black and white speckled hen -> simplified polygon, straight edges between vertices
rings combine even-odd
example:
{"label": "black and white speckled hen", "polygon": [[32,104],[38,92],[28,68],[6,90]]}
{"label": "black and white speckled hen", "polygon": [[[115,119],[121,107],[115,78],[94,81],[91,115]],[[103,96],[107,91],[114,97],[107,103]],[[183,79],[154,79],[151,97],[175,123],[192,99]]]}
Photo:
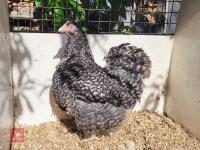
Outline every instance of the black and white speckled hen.
{"label": "black and white speckled hen", "polygon": [[87,38],[78,25],[72,21],[67,21],[58,31],[64,33],[69,36],[68,42],[61,61],[56,70],[53,76],[53,86],[52,91],[58,105],[69,114],[74,117],[77,128],[79,132],[86,136],[106,131],[120,124],[125,119],[127,111],[135,106],[136,102],[139,100],[142,93],[143,85],[142,79],[149,76],[151,63],[148,57],[144,52],[144,51],[128,44],[121,44],[120,46],[111,48],[105,59],[107,63],[107,67],[103,68],[96,64],[88,44]]}

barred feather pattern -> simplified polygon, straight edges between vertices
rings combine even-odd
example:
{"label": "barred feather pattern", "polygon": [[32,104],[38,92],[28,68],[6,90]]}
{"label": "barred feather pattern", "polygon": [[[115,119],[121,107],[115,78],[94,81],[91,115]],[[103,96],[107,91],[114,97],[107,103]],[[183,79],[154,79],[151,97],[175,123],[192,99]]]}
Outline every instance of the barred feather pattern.
{"label": "barred feather pattern", "polygon": [[52,92],[56,99],[56,101],[59,107],[74,118],[76,125],[80,135],[84,137],[87,137],[92,135],[93,134],[104,133],[111,129],[118,126],[126,117],[126,114],[127,110],[123,107],[117,107],[107,102],[105,103],[95,102],[91,102],[83,100],[81,97],[84,97],[83,93],[81,93],[74,89],[69,87],[69,85],[67,81],[60,71],[58,67],[53,76],[53,85]]}
{"label": "barred feather pattern", "polygon": [[77,130],[85,136],[91,136],[89,135],[105,132],[117,126],[126,118],[126,114],[128,110],[133,108],[140,97],[137,95],[141,95],[142,85],[143,84],[142,79],[148,76],[148,63],[143,63],[149,60],[142,50],[130,50],[130,53],[127,52],[127,47],[130,44],[123,44],[117,47],[111,48],[107,57],[107,67],[103,68],[96,64],[88,44],[87,39],[83,32],[79,32],[75,38],[70,38],[66,46],[66,48],[61,61],[57,67],[53,77],[53,85],[52,91],[58,105],[61,108],[73,117],[76,124]]}
{"label": "barred feather pattern", "polygon": [[61,73],[59,70],[56,70],[53,75],[52,92],[52,93],[56,100],[56,102],[60,108],[64,111],[69,115],[75,113],[76,101],[76,94],[72,89],[71,91],[67,83],[65,82],[65,78]]}
{"label": "barred feather pattern", "polygon": [[105,67],[105,71],[111,76],[119,81],[123,85],[127,87],[134,98],[135,99],[140,100],[144,85],[143,80],[144,78],[148,78],[150,76],[151,72],[151,62],[144,50],[135,46],[130,45],[130,43],[123,43],[123,44],[111,48],[109,51],[108,55],[105,56],[105,60],[107,65]]}
{"label": "barred feather pattern", "polygon": [[63,54],[62,60],[61,61],[56,68],[56,70],[53,75],[53,79],[52,92],[55,98],[56,98],[56,102],[60,108],[73,117],[78,131],[83,134],[84,137],[91,136],[89,135],[105,132],[119,125],[126,117],[127,108],[128,109],[134,106],[136,102],[133,98],[130,93],[127,92],[127,88],[119,84],[117,80],[111,78],[107,74],[103,69],[95,63],[85,35],[81,34],[74,39],[70,39]]}
{"label": "barred feather pattern", "polygon": [[[69,86],[75,90],[79,95],[79,99],[80,99],[87,102],[97,102],[104,103],[108,102],[112,104],[117,107],[122,106],[126,109],[134,108],[136,101],[128,91],[128,88],[119,84],[119,82],[115,79],[113,79],[109,76],[107,74],[103,69],[94,62],[85,60],[86,61],[80,62],[81,59],[74,59],[69,63],[65,62],[65,61],[60,64],[58,68],[59,68],[60,72],[62,72],[64,76],[68,78],[68,82]],[[89,65],[87,64],[90,63]]]}
{"label": "barred feather pattern", "polygon": [[77,128],[81,134],[85,137],[90,136],[94,134],[105,133],[113,129],[119,125],[120,125],[122,121],[126,118],[126,114],[127,110],[126,110],[122,107],[116,107],[109,103],[87,103],[81,100],[78,100],[77,103],[77,113],[75,117],[75,121]]}

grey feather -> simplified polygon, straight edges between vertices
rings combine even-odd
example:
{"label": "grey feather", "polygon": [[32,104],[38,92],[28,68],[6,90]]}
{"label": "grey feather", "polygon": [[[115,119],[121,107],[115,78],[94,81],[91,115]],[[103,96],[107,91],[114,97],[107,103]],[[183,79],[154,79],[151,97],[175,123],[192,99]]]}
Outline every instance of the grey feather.
{"label": "grey feather", "polygon": [[117,47],[111,48],[106,58],[107,65],[104,69],[96,64],[88,44],[87,38],[78,26],[74,24],[78,30],[78,34],[73,38],[69,38],[69,42],[67,43],[65,51],[63,55],[63,59],[57,67],[53,77],[53,88],[52,90],[57,102],[58,106],[64,110],[74,118],[78,131],[85,136],[105,132],[117,126],[126,118],[126,114],[128,110],[132,109],[140,98],[143,87],[142,79],[149,76],[150,72],[150,60],[143,50],[137,48],[127,43],[122,44]]}

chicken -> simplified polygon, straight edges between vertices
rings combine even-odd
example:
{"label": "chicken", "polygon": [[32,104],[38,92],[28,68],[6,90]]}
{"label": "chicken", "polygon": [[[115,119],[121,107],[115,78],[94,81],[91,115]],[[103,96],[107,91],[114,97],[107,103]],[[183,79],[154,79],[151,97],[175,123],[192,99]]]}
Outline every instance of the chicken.
{"label": "chicken", "polygon": [[[58,105],[60,107],[74,118],[78,131],[84,136],[88,136],[107,131],[117,126],[126,118],[126,114],[128,110],[132,109],[140,98],[142,91],[143,84],[142,79],[149,76],[150,72],[150,61],[144,51],[135,47],[125,44],[119,45],[121,46],[111,48],[106,58],[107,66],[103,68],[96,64],[88,44],[87,38],[78,25],[72,21],[67,21],[59,30],[59,32],[66,33],[69,37],[69,41],[63,54],[61,62],[58,66],[53,76],[53,86],[52,91]],[[119,50],[119,55],[117,56]]]}

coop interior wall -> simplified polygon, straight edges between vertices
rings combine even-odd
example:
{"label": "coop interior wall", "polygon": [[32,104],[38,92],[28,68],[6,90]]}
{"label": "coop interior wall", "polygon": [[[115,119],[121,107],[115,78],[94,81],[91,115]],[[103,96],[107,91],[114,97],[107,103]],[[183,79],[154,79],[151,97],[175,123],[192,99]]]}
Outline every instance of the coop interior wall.
{"label": "coop interior wall", "polygon": [[0,149],[6,150],[9,149],[10,143],[10,130],[13,126],[13,105],[12,92],[11,85],[12,87],[11,70],[10,51],[10,40],[9,35],[10,37],[9,30],[8,17],[7,2],[6,0],[2,0],[1,2],[0,9]]}
{"label": "coop interior wall", "polygon": [[200,27],[200,1],[198,0],[186,1],[186,0],[182,2],[178,25],[174,43],[172,59],[170,72],[169,74],[168,91],[165,108],[165,112],[172,118],[186,128],[200,139],[200,116],[199,118],[200,110],[200,84],[199,80],[200,74],[200,30],[199,25]]}
{"label": "coop interior wall", "polygon": [[[15,95],[17,103],[16,110],[16,122],[23,124],[37,124],[45,122],[57,120],[57,118],[64,117],[63,113],[59,111],[55,104],[52,96],[50,90],[52,82],[52,76],[67,41],[65,35],[59,34],[29,33],[11,33],[12,60],[13,64],[13,77],[15,89]],[[162,113],[163,112],[165,84],[167,78],[170,62],[173,40],[173,36],[161,36],[139,35],[98,35],[91,34],[93,35],[88,35],[89,43],[94,55],[96,62],[101,66],[105,65],[103,59],[110,47],[115,46],[124,42],[129,42],[138,47],[142,47],[152,60],[152,73],[150,79],[145,81],[146,87],[142,96],[141,103],[138,103],[135,108],[136,111],[149,109],[150,110]]]}

